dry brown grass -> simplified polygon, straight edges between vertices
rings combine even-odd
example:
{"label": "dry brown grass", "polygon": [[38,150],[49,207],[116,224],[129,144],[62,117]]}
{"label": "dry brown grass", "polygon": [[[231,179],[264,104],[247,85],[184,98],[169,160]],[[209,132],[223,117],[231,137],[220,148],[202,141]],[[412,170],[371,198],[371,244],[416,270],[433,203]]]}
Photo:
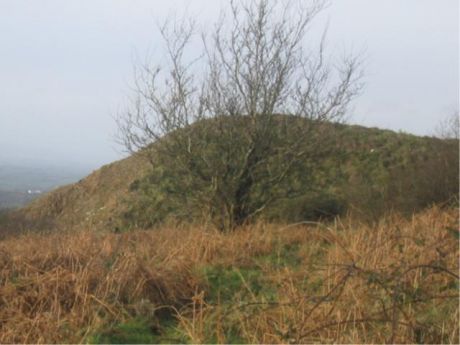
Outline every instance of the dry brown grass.
{"label": "dry brown grass", "polygon": [[[0,343],[20,343],[87,342],[90,336],[115,323],[138,317],[148,320],[153,333],[162,333],[162,319],[173,316],[177,321],[175,331],[191,342],[220,342],[243,341],[255,343],[323,342],[356,343],[412,342],[459,343],[458,270],[458,211],[434,208],[409,220],[392,216],[372,227],[358,224],[306,225],[287,226],[259,224],[226,235],[201,227],[170,228],[115,234],[90,231],[25,235],[0,241]],[[224,272],[235,272],[241,281],[233,295],[212,300],[213,286],[204,273],[208,267],[220,268]],[[252,283],[252,271],[262,285],[257,291]],[[266,287],[270,287],[271,297],[264,293]],[[295,254],[294,261],[290,262],[290,251]]]}
{"label": "dry brown grass", "polygon": [[[284,306],[276,308],[269,313],[260,313],[254,317],[247,318],[246,325],[250,341],[272,343],[291,342],[386,343],[418,343],[422,342],[437,343],[458,343],[458,322],[459,318],[458,297],[458,243],[453,231],[458,231],[457,212],[445,213],[435,209],[409,222],[396,218],[381,222],[379,226],[337,229],[317,230],[317,235],[332,244],[327,251],[324,262],[316,264],[312,269],[299,274],[318,276],[322,283],[318,296],[312,296],[296,282],[295,274],[290,272],[278,282],[284,286]],[[306,253],[305,262],[311,258],[310,253]],[[270,328],[280,332],[266,332]]]}

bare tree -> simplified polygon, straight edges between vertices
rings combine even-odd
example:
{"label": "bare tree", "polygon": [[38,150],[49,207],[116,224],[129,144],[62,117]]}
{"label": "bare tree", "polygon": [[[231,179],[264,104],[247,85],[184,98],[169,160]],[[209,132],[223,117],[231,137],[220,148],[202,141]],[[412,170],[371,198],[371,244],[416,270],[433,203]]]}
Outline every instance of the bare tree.
{"label": "bare tree", "polygon": [[436,129],[436,136],[445,139],[459,139],[460,121],[460,114],[458,109],[453,111],[450,115],[441,120],[439,124]]}
{"label": "bare tree", "polygon": [[[322,1],[307,2],[258,0],[243,2],[230,1],[229,12],[222,14],[211,35],[197,32],[194,21],[170,21],[159,28],[166,46],[168,62],[166,67],[155,64],[144,64],[136,77],[136,96],[131,108],[118,117],[121,142],[132,152],[141,151],[146,153],[163,182],[167,179],[168,198],[210,217],[222,228],[231,229],[248,221],[278,199],[297,195],[297,180],[308,178],[309,171],[300,172],[296,166],[302,161],[303,167],[314,166],[315,160],[321,157],[321,151],[330,136],[325,133],[333,128],[329,123],[343,121],[348,104],[361,88],[358,58],[348,57],[335,64],[329,62],[325,55],[325,34],[316,49],[307,49],[307,33],[315,16],[325,7]],[[201,50],[198,59],[189,58],[196,36],[201,38]]]}

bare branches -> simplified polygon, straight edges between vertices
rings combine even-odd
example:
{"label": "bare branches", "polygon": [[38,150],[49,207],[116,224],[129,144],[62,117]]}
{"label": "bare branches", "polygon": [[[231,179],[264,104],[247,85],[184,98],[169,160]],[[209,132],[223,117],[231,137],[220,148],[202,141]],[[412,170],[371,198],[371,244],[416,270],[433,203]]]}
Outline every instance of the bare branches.
{"label": "bare branches", "polygon": [[[211,190],[215,197],[203,191],[203,202],[210,203],[209,208],[226,208],[220,213],[229,215],[231,227],[240,224],[261,211],[270,203],[280,197],[278,185],[289,177],[294,163],[309,156],[322,140],[318,130],[324,123],[341,121],[350,102],[360,89],[360,65],[357,58],[346,58],[338,69],[328,63],[324,51],[325,35],[317,52],[307,49],[307,33],[315,17],[325,6],[324,1],[313,1],[307,6],[302,1],[279,2],[267,0],[253,1],[230,1],[229,10],[215,26],[212,35],[201,33],[202,47],[197,58],[190,58],[190,52],[197,49],[192,43],[197,32],[195,22],[179,21],[166,22],[159,30],[164,40],[168,65],[164,67],[155,64],[142,66],[136,80],[135,97],[131,109],[120,115],[118,122],[122,144],[130,151],[144,150],[153,142],[162,141],[153,151],[167,152],[171,169],[177,171],[176,162],[184,173],[199,177],[205,190]],[[184,185],[179,188],[190,188]]]}
{"label": "bare branches", "polygon": [[445,139],[459,139],[460,123],[460,113],[458,109],[453,111],[450,115],[444,118],[439,124],[436,130],[436,136]]}

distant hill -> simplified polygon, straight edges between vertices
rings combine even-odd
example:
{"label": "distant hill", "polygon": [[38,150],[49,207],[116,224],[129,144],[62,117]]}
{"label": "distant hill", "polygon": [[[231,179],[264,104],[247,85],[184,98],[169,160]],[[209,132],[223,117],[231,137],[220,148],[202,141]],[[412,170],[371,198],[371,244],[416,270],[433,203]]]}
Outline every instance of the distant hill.
{"label": "distant hill", "polygon": [[42,164],[31,164],[33,163],[13,164],[8,162],[0,161],[0,209],[21,207],[45,193],[59,186],[66,185],[77,181],[86,175],[89,170],[81,168],[56,166]]}
{"label": "distant hill", "polygon": [[[314,193],[308,192],[294,199],[282,200],[272,206],[261,216],[272,220],[288,222],[332,216],[349,212],[362,215],[365,219],[374,219],[386,212],[394,210],[409,214],[435,203],[446,202],[450,199],[458,197],[458,141],[418,136],[386,130],[356,126],[330,124],[336,135],[331,153],[321,164],[323,169],[315,174],[318,187]],[[151,215],[162,211],[149,201],[149,194],[141,187],[149,180],[150,164],[139,155],[135,155],[105,166],[78,182],[59,188],[39,198],[26,207],[14,213],[17,228],[90,228],[117,230],[127,227],[153,227]],[[159,219],[167,219],[172,214],[165,214]],[[161,200],[167,204],[168,199],[166,194]]]}
{"label": "distant hill", "polygon": [[42,194],[37,193],[29,193],[26,191],[8,191],[0,190],[0,209],[8,209],[20,207],[25,205],[40,195]]}

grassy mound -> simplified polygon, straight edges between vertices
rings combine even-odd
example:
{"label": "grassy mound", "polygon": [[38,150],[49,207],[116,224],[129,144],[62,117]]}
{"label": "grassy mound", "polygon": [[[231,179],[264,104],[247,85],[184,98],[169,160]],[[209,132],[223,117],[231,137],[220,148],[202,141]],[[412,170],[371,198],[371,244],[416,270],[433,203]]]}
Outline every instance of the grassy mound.
{"label": "grassy mound", "polygon": [[[434,204],[448,202],[458,197],[459,174],[458,167],[459,152],[458,141],[416,136],[384,130],[337,124],[327,124],[320,134],[325,137],[321,145],[308,154],[308,159],[298,160],[288,178],[274,187],[279,198],[263,210],[258,217],[269,221],[292,222],[307,220],[329,219],[349,213],[366,220],[375,220],[390,210],[395,210],[406,215],[410,215]],[[147,175],[135,180],[130,186],[130,198],[126,211],[121,215],[122,227],[152,227],[169,220],[187,222],[212,221],[213,214],[219,213],[209,211],[203,203],[197,202],[199,195],[206,195],[210,200],[214,200],[208,184],[201,185],[174,164],[167,163],[173,158],[168,156],[160,158],[153,156],[154,165]],[[211,144],[219,138],[208,134],[207,145],[199,151],[207,158],[203,161],[219,162],[220,150]],[[263,182],[257,180],[251,190],[249,200],[256,205],[263,204]],[[269,170],[274,170],[283,165],[282,158],[274,157]],[[291,126],[301,126],[303,122],[285,121]],[[305,145],[312,151],[306,138]],[[213,130],[206,127],[205,134]],[[231,188],[225,192],[231,195]]]}
{"label": "grassy mound", "polygon": [[30,234],[0,241],[0,343],[28,343],[81,342],[104,343],[271,343],[306,342],[373,343],[393,342],[404,343],[458,343],[459,325],[458,288],[458,210],[433,208],[406,220],[396,215],[383,218],[374,226],[363,225],[350,219],[332,224],[303,224],[287,226],[262,223],[226,235],[204,227],[160,228],[155,231],[140,230],[119,234],[86,230],[72,233]]}
{"label": "grassy mound", "polygon": [[[364,220],[374,221],[391,210],[410,215],[434,204],[458,200],[459,170],[459,151],[458,140],[444,140],[358,126],[330,124],[330,131],[324,130],[334,138],[322,149],[314,169],[306,162],[299,162],[294,177],[278,186],[286,191],[295,190],[296,195],[279,200],[264,210],[260,217],[266,221],[293,222],[305,220],[331,219],[338,215],[349,213]],[[141,153],[103,167],[78,183],[60,188],[44,196],[25,208],[7,215],[0,215],[0,237],[8,232],[17,233],[23,230],[45,229],[72,230],[92,228],[103,229],[117,232],[132,228],[147,228],[163,224],[169,220],[202,223],[201,210],[170,194],[171,184],[182,178],[172,171],[167,171],[159,160],[150,164]],[[190,195],[194,190],[187,190]]]}

